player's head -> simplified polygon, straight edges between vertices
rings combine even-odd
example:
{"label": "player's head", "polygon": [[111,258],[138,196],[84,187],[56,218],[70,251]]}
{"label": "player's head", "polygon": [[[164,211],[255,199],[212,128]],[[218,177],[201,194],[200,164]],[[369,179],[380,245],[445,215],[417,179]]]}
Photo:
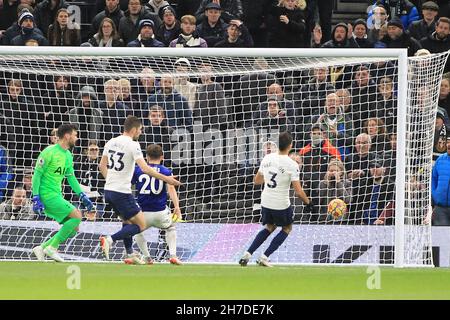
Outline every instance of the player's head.
{"label": "player's head", "polygon": [[147,161],[150,162],[161,162],[163,159],[163,151],[161,146],[157,144],[150,144],[152,145],[148,145],[146,149],[146,153]]}
{"label": "player's head", "polygon": [[291,148],[292,150],[292,145],[293,139],[291,133],[287,131],[280,133],[279,138],[279,142],[278,147],[280,152],[285,152],[290,150]]}
{"label": "player's head", "polygon": [[58,128],[57,134],[59,142],[67,143],[68,147],[70,148],[74,147],[78,139],[77,134],[77,127],[73,124],[68,123],[66,124],[61,124]]}
{"label": "player's head", "polygon": [[138,118],[134,116],[128,116],[125,121],[124,126],[124,131],[127,135],[131,136],[133,140],[137,141],[142,132],[142,124],[139,118]]}

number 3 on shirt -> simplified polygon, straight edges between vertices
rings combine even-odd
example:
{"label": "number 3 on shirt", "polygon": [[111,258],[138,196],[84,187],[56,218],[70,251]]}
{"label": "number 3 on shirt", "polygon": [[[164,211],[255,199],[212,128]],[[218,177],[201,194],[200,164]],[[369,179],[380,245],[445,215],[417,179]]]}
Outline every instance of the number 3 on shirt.
{"label": "number 3 on shirt", "polygon": [[277,175],[278,174],[270,171],[269,170],[269,174],[271,174],[270,183],[267,183],[267,187],[272,188],[276,188],[277,184],[276,180],[275,179]]}
{"label": "number 3 on shirt", "polygon": [[120,152],[116,152],[115,150],[109,150],[110,155],[107,168],[109,169],[113,169],[117,171],[122,171],[124,168],[124,163],[122,160],[124,153]]}

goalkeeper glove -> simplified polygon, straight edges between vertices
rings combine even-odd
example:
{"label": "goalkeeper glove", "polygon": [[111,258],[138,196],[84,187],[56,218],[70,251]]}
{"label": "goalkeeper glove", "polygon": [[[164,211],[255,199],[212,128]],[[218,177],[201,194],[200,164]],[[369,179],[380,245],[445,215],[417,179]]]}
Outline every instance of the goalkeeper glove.
{"label": "goalkeeper glove", "polygon": [[45,209],[44,206],[41,201],[39,195],[35,195],[37,196],[33,196],[32,200],[33,206],[32,208],[34,213],[39,214],[41,214],[44,210]]}
{"label": "goalkeeper glove", "polygon": [[80,200],[85,208],[88,210],[86,211],[91,211],[94,207],[94,206],[92,202],[87,195],[83,192],[79,194]]}

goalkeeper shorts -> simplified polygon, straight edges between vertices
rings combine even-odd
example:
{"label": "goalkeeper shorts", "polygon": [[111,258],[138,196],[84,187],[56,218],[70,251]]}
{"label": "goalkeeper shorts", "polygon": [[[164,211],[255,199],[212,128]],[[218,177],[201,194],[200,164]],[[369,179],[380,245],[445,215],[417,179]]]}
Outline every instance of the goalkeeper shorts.
{"label": "goalkeeper shorts", "polygon": [[71,212],[77,208],[68,201],[64,199],[61,195],[57,195],[50,197],[41,197],[41,200],[44,206],[44,214],[49,217],[55,220],[59,223],[62,223]]}

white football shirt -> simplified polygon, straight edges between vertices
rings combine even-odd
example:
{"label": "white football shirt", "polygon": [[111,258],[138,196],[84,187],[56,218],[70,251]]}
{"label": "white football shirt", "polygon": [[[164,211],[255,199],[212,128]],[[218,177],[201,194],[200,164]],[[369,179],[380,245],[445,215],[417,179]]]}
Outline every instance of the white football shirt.
{"label": "white football shirt", "polygon": [[282,210],[287,209],[290,205],[290,197],[289,192],[292,181],[299,181],[299,165],[287,155],[280,155],[277,153],[272,153],[265,156],[262,161],[258,172],[264,175],[264,188],[261,197],[261,206],[269,209],[278,210]]}
{"label": "white football shirt", "polygon": [[139,143],[131,139],[133,138],[122,135],[112,139],[107,142],[104,148],[103,155],[108,157],[108,171],[104,189],[107,190],[130,194],[132,193],[131,186],[131,182],[135,168],[136,159],[143,158],[142,150]]}

